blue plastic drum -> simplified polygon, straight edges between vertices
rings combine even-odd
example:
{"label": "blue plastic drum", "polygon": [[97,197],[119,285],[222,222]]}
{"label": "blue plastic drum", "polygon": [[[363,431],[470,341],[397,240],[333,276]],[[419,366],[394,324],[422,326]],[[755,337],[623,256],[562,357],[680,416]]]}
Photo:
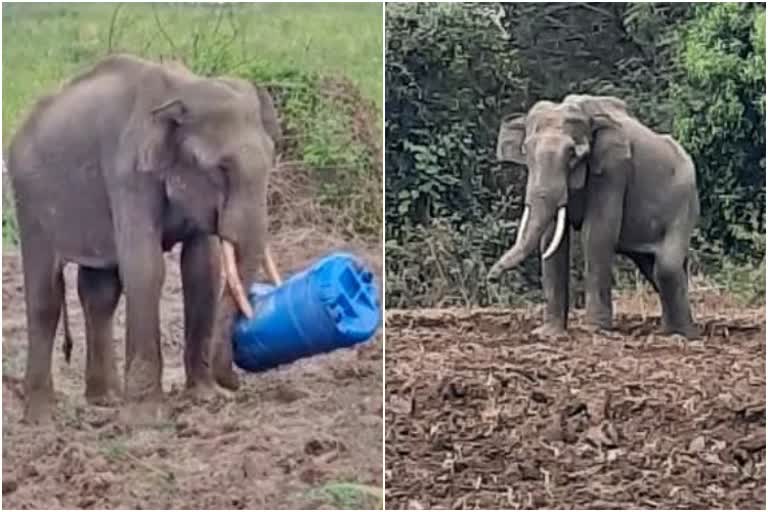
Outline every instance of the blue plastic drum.
{"label": "blue plastic drum", "polygon": [[378,291],[371,271],[365,267],[359,258],[347,253],[335,252],[321,259],[309,268],[293,276],[278,287],[257,283],[249,289],[249,298],[254,310],[254,316],[249,320],[241,315],[236,321],[233,334],[234,362],[242,369],[252,372],[264,371],[296,360],[364,342],[373,336],[381,323],[381,310]]}

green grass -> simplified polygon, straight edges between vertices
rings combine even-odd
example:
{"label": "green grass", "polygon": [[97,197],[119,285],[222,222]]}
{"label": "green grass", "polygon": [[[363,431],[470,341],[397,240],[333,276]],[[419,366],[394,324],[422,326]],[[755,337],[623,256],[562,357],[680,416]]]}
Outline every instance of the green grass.
{"label": "green grass", "polygon": [[310,492],[310,498],[324,502],[336,509],[347,510],[374,509],[378,509],[382,508],[383,500],[383,495],[380,489],[372,486],[368,486],[352,483],[337,482],[339,483],[330,483],[323,486]]}
{"label": "green grass", "polygon": [[[25,115],[41,95],[56,91],[60,84],[110,51],[128,52],[150,58],[181,57],[192,70],[205,75],[235,74],[269,86],[276,99],[290,143],[283,160],[302,163],[319,185],[318,200],[340,212],[340,217],[353,219],[356,232],[366,235],[377,235],[381,225],[381,173],[369,142],[356,137],[355,128],[361,105],[357,99],[351,105],[344,94],[335,96],[333,83],[351,84],[363,101],[371,102],[378,112],[369,122],[382,121],[382,9],[380,4],[277,4],[273,3],[216,5],[152,4],[37,4],[3,3],[3,144],[5,148]],[[3,204],[3,244],[16,244],[17,232],[12,206],[6,193]]]}
{"label": "green grass", "polygon": [[[237,36],[232,38],[229,51],[233,60],[267,62],[275,72],[297,70],[329,76],[344,76],[357,85],[365,97],[382,105],[382,9],[380,4],[282,4],[264,3],[260,4],[231,4],[224,9],[216,41],[198,38],[198,53],[213,52],[230,39],[233,24],[238,27]],[[3,140],[6,144],[23,114],[40,95],[50,91],[72,74],[107,52],[113,15],[118,4],[37,4],[3,3]],[[175,4],[123,4],[119,9],[112,33],[112,48],[151,57],[193,51],[195,33],[212,33],[222,7]]]}

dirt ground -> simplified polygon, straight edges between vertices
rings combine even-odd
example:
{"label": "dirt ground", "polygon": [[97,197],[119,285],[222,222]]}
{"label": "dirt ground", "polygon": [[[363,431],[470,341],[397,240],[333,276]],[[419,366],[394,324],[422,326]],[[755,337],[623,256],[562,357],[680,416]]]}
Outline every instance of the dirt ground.
{"label": "dirt ground", "polygon": [[[167,424],[151,429],[129,431],[116,420],[117,410],[86,405],[84,398],[84,338],[81,311],[76,295],[74,267],[67,270],[67,295],[75,342],[72,364],[66,365],[61,348],[64,337],[57,335],[54,357],[54,385],[57,392],[58,406],[54,428],[31,428],[20,423],[23,394],[22,380],[26,343],[21,267],[18,253],[3,251],[3,485],[3,508],[22,509],[98,508],[103,509],[183,509],[334,508],[380,507],[382,476],[382,336],[358,347],[308,359],[265,373],[244,376],[242,387],[235,395],[205,404],[193,403],[183,396],[184,375],[182,357],[183,335],[182,305],[177,253],[168,255],[167,275],[162,304],[162,346],[165,363],[163,384],[174,413]],[[275,249],[282,272],[292,272],[336,247],[330,242],[305,238]],[[124,302],[118,312],[115,334],[118,354],[123,352]],[[381,277],[380,257],[372,262]]]}
{"label": "dirt ground", "polygon": [[598,334],[586,330],[578,316],[572,321],[569,339],[546,342],[528,334],[541,322],[538,312],[521,310],[433,310],[387,312],[386,382],[386,505],[388,509],[491,508],[624,508],[765,509],[765,310],[725,309],[717,299],[703,299],[696,305],[697,323],[705,329],[700,342],[657,335],[658,319],[634,304],[620,309],[616,333]]}

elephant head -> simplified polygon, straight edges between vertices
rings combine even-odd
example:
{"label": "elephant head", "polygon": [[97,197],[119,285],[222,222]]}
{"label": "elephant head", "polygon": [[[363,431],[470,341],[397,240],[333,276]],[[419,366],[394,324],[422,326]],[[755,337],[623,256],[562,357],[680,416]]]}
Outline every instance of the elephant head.
{"label": "elephant head", "polygon": [[182,210],[185,219],[191,219],[197,230],[220,236],[223,272],[233,299],[243,314],[249,317],[253,314],[241,281],[254,282],[260,267],[264,266],[271,280],[279,284],[280,279],[266,241],[268,224],[267,205],[268,177],[275,163],[275,146],[281,135],[273,103],[268,93],[244,81],[233,79],[204,79],[188,76],[166,87],[163,100],[151,107],[151,116],[143,131],[144,138],[138,161],[139,170],[163,173],[167,197],[176,209]]}
{"label": "elephant head", "polygon": [[631,158],[630,145],[622,130],[621,117],[627,115],[624,103],[616,98],[573,95],[565,98],[562,103],[539,101],[525,115],[515,114],[503,117],[498,137],[497,160],[517,163],[529,168],[524,209],[515,244],[494,266],[488,277],[497,277],[500,273],[517,265],[532,253],[549,226],[555,221],[554,237],[542,254],[543,259],[549,258],[557,249],[567,228],[567,208],[570,198],[587,187],[590,175],[598,176],[616,164],[618,160]]}

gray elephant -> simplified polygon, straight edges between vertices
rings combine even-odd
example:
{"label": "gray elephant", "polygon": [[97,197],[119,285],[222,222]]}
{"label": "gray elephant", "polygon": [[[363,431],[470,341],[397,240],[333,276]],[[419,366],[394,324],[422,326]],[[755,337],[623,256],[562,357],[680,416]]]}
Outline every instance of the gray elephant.
{"label": "gray elephant", "polygon": [[[63,265],[67,262],[78,264],[78,290],[86,324],[86,398],[91,403],[112,404],[123,398],[128,417],[140,422],[157,420],[162,410],[159,300],[165,272],[163,253],[182,242],[181,265],[185,319],[185,352],[186,387],[195,393],[216,392],[216,383],[231,389],[238,387],[227,333],[237,309],[249,317],[252,313],[241,282],[252,283],[263,265],[274,282],[280,279],[267,246],[267,189],[280,131],[272,100],[266,92],[238,79],[197,77],[179,64],[158,64],[130,56],[118,55],[106,58],[36,105],[12,141],[8,163],[16,200],[23,263],[28,334],[25,419],[33,423],[50,421],[54,396],[51,369],[53,341],[64,303]],[[112,341],[113,316],[121,294],[126,296],[126,350],[124,389],[120,389]],[[231,293],[220,303],[222,273]]]}
{"label": "gray elephant", "polygon": [[661,297],[663,331],[695,338],[697,330],[693,323],[688,296],[687,262],[690,238],[699,216],[699,204],[694,165],[689,155],[672,137],[655,133],[631,115],[623,101],[612,97],[569,95],[560,103],[539,100],[526,115],[510,115],[503,119],[498,138],[497,159],[526,165],[529,171],[524,209],[515,245],[492,267],[488,277],[495,280],[503,272],[519,264],[539,246],[542,254],[542,281],[546,300],[545,321],[535,332],[540,335],[561,335],[566,330],[569,304],[569,226],[582,231],[585,265],[586,319],[589,324],[604,329],[612,328],[611,269],[615,254],[629,256]]}

